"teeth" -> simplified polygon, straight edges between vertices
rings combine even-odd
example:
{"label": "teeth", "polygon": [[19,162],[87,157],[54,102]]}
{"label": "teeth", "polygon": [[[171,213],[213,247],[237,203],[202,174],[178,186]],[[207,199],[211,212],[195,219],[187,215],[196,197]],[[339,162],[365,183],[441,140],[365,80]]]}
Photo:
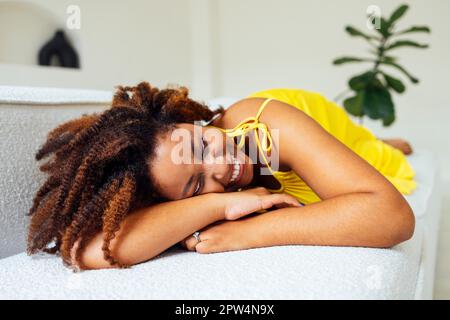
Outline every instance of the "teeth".
{"label": "teeth", "polygon": [[230,182],[234,182],[235,180],[238,176],[240,172],[240,167],[239,162],[235,159],[234,158],[233,172],[231,177]]}

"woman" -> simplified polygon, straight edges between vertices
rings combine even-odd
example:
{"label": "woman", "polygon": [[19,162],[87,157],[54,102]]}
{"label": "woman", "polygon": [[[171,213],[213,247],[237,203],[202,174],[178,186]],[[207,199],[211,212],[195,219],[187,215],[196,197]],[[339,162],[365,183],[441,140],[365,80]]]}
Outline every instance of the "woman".
{"label": "woman", "polygon": [[[401,140],[380,141],[366,129],[351,122],[341,108],[317,94],[295,89],[277,89],[261,91],[237,102],[225,110],[210,111],[204,104],[190,99],[185,87],[160,90],[144,82],[134,87],[118,87],[110,109],[64,123],[49,133],[46,142],[36,154],[37,161],[52,154],[53,158],[39,168],[50,176],[37,193],[30,211],[31,219],[28,242],[28,254],[43,251],[60,254],[66,265],[83,269],[125,267],[151,259],[170,247],[179,243],[189,250],[207,253],[291,244],[346,246],[391,247],[410,238],[414,231],[415,219],[411,209],[400,192],[407,194],[415,188],[414,173],[403,154],[411,152],[409,145]],[[255,159],[250,150],[257,150]]]}

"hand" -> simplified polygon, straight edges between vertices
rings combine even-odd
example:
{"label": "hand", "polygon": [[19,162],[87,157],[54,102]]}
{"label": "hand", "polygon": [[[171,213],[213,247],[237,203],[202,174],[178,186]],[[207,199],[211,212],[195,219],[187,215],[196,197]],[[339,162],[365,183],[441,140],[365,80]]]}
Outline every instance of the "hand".
{"label": "hand", "polygon": [[289,207],[300,207],[301,205],[295,197],[284,193],[270,193],[265,187],[260,187],[238,192],[232,192],[221,194],[225,201],[225,211],[224,220],[235,220],[241,217],[255,212],[259,210],[270,208],[274,206],[278,208]]}
{"label": "hand", "polygon": [[216,222],[200,230],[200,238],[201,242],[199,242],[191,235],[179,243],[186,249],[192,251],[196,251],[199,253],[214,253],[228,251],[242,250],[257,247],[256,241],[252,240],[251,234],[252,234],[250,221],[246,220],[227,221],[224,220]]}

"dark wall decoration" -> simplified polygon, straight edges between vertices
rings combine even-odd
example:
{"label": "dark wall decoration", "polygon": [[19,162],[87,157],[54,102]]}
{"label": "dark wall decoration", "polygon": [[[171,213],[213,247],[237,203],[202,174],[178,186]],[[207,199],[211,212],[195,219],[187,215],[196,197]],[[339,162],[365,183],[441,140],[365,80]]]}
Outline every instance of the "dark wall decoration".
{"label": "dark wall decoration", "polygon": [[64,32],[61,30],[57,30],[52,38],[46,43],[43,46],[39,51],[38,57],[38,61],[39,65],[50,66],[52,58],[56,57],[58,62],[61,67],[74,68],[80,68],[80,66],[78,54],[67,39]]}

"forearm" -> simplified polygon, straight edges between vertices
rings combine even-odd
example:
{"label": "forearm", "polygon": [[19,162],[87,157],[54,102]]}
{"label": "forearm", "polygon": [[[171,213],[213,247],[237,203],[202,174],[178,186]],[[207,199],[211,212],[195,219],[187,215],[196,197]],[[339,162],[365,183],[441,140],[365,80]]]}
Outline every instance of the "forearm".
{"label": "forearm", "polygon": [[306,245],[354,246],[377,247],[389,247],[410,238],[414,229],[414,219],[408,205],[404,206],[401,202],[396,208],[389,199],[370,193],[355,193],[341,196],[323,201],[300,208],[289,208],[281,209],[249,219],[248,227],[252,230],[247,234],[251,235],[255,247],[264,247],[268,246],[301,244]]}
{"label": "forearm", "polygon": [[[164,203],[149,207],[140,209],[127,216],[120,225],[120,229],[110,244],[112,254],[119,262],[130,265],[149,260],[194,232],[216,221],[223,219],[224,209],[215,193]],[[87,268],[106,268],[111,266],[103,258],[103,253],[101,248],[103,243],[103,234],[99,233],[86,247],[82,255],[82,265]]]}

